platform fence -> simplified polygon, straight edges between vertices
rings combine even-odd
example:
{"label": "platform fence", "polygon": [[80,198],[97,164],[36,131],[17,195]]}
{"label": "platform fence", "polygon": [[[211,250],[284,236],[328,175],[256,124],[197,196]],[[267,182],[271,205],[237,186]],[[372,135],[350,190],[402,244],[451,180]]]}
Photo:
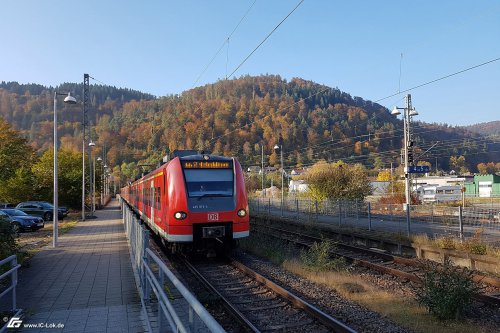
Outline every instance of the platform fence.
{"label": "platform fence", "polygon": [[[185,333],[203,331],[205,327],[208,332],[226,332],[196,298],[188,290],[165,264],[149,247],[150,232],[143,223],[129,207],[125,201],[120,199],[122,214],[123,219],[127,236],[130,246],[134,269],[139,274],[139,290],[144,308],[154,300],[157,302],[157,332],[163,332],[167,331],[167,324],[172,332],[178,332]],[[187,321],[182,320],[173,302],[171,293],[167,294],[166,290],[170,290],[173,286],[176,290],[186,302],[188,315]],[[148,318],[149,322],[154,321],[154,318]]]}

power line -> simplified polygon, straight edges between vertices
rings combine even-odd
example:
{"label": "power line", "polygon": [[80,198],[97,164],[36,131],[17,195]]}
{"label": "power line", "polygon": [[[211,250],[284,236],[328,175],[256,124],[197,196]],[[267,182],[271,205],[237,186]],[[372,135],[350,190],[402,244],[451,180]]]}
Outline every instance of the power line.
{"label": "power line", "polygon": [[266,40],[278,29],[281,25],[304,1],[305,0],[301,0],[287,16],[270,32],[254,49],[236,68],[229,76],[230,77],[243,65]]}
{"label": "power line", "polygon": [[446,79],[451,77],[477,68],[497,61],[500,60],[500,57],[493,59],[483,63],[476,65],[470,67],[444,76],[424,83],[418,85],[388,96],[374,101],[374,103],[377,103],[383,100],[399,95],[399,94],[408,92],[439,81]]}
{"label": "power line", "polygon": [[[212,58],[197,78],[191,88],[194,88],[203,75],[208,69],[222,50],[226,44],[227,42],[229,45],[229,41],[232,36],[246,17],[256,2],[256,0],[254,0],[243,16],[235,27],[232,31],[226,38]],[[227,77],[227,61],[226,63],[226,79]]]}

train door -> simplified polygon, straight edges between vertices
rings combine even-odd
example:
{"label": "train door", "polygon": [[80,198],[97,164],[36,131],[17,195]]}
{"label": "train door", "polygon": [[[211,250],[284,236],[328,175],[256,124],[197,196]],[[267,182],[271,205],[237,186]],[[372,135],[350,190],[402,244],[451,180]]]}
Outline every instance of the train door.
{"label": "train door", "polygon": [[151,222],[152,224],[156,224],[155,221],[154,211],[155,207],[155,193],[154,180],[151,180],[150,187],[150,192],[149,190],[150,195],[149,199],[150,205],[150,212]]}

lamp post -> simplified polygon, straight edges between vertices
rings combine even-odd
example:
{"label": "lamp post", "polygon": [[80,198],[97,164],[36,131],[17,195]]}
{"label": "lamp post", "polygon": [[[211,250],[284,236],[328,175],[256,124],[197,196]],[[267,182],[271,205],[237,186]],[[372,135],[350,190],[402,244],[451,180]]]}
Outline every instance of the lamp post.
{"label": "lamp post", "polygon": [[282,145],[275,144],[274,149],[277,153],[278,149],[280,151],[280,155],[281,173],[281,217],[283,217],[284,203],[284,179],[283,160],[283,152]]}
{"label": "lamp post", "polygon": [[[106,164],[104,164],[103,176],[104,178],[104,197],[107,198],[109,190],[108,187],[109,186],[108,181],[108,165]],[[103,204],[104,206],[104,201]]]}
{"label": "lamp post", "polygon": [[[104,174],[101,169],[101,174],[100,180],[101,178],[100,193],[100,202],[101,208],[103,205],[103,201],[104,203],[103,196],[103,182]],[[102,158],[100,156],[97,158],[97,162],[102,162]],[[102,169],[104,168],[100,168]]]}
{"label": "lamp post", "polygon": [[[54,147],[53,186],[53,248],[57,247],[58,235],[58,144],[57,121],[57,95],[66,95],[65,93],[58,93],[57,90],[54,94],[54,116],[53,114],[54,127],[53,131],[54,133]],[[69,94],[71,93],[67,93],[67,97],[66,96],[63,103],[72,104],[76,104],[76,99]]]}
{"label": "lamp post", "polygon": [[94,190],[93,184],[95,172],[95,161],[92,161],[92,148],[95,147],[95,143],[92,141],[89,142],[90,156],[90,163],[94,165],[90,165],[90,192],[89,190],[91,197],[91,216],[89,217],[94,217],[95,206],[94,205],[94,194],[95,188]]}
{"label": "lamp post", "polygon": [[413,165],[413,142],[411,138],[411,131],[410,129],[411,117],[418,115],[418,112],[412,107],[411,102],[411,95],[409,94],[405,97],[406,103],[406,107],[402,108],[395,106],[391,114],[396,116],[401,114],[400,110],[404,111],[403,117],[404,131],[403,141],[404,157],[405,190],[406,206],[407,208],[411,203],[410,172],[410,165]]}

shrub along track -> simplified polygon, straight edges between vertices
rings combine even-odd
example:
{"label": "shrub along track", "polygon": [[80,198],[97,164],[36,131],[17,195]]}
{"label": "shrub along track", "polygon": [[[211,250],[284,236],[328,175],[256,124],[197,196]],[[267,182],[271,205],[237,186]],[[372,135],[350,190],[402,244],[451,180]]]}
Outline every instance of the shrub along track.
{"label": "shrub along track", "polygon": [[[332,256],[343,257],[350,262],[356,265],[366,267],[384,274],[388,274],[420,284],[425,271],[430,268],[423,261],[415,259],[410,259],[389,254],[372,249],[368,249],[340,243],[336,243],[336,248],[331,251]],[[318,243],[326,239],[262,224],[253,224],[259,228],[254,228],[254,232],[262,232],[266,234],[309,249],[315,242]],[[484,292],[476,295],[476,300],[495,306],[500,306],[500,280],[498,279],[478,274],[473,274],[474,281],[481,285]]]}

